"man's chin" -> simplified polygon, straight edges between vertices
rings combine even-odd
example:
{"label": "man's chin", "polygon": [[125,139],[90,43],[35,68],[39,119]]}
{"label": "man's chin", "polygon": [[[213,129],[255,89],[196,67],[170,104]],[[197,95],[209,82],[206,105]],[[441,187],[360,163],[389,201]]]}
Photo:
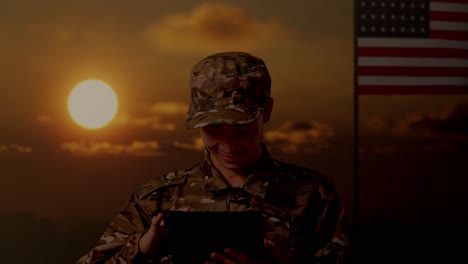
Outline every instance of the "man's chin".
{"label": "man's chin", "polygon": [[235,170],[239,170],[243,168],[243,166],[239,164],[235,163],[230,163],[222,162],[223,167],[227,169]]}
{"label": "man's chin", "polygon": [[229,155],[218,154],[218,156],[217,158],[221,161],[226,164],[230,164],[235,165],[242,163],[242,161],[243,155],[239,155],[231,156],[233,155],[227,156]]}
{"label": "man's chin", "polygon": [[218,153],[215,157],[218,163],[224,168],[230,170],[237,170],[235,171],[244,170],[246,167],[245,155],[229,156],[223,155]]}
{"label": "man's chin", "polygon": [[243,162],[237,160],[235,161],[229,161],[223,160],[220,162],[223,167],[227,169],[234,170],[241,170],[245,168],[245,164],[244,166]]}

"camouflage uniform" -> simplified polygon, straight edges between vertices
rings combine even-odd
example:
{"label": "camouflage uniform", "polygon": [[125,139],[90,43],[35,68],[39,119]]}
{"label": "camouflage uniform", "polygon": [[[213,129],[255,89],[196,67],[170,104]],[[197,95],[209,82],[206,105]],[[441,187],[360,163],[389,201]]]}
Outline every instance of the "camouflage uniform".
{"label": "camouflage uniform", "polygon": [[164,176],[150,181],[139,190],[133,194],[127,204],[113,220],[93,250],[77,263],[149,263],[138,254],[138,239],[149,227],[152,217],[163,210],[175,210],[188,206],[195,211],[231,211],[260,210],[264,216],[264,236],[272,248],[271,263],[335,263],[340,261],[347,242],[343,229],[344,221],[344,210],[335,192],[334,185],[330,179],[313,170],[288,164],[272,159],[264,146],[262,158],[256,163],[252,172],[240,188],[231,188],[216,168],[212,164],[206,151],[204,160],[189,169],[170,173]]}
{"label": "camouflage uniform", "polygon": [[[86,255],[81,258],[77,263],[171,263],[171,257],[160,256],[147,259],[139,252],[138,243],[141,236],[149,229],[152,217],[167,210],[177,210],[187,206],[196,211],[233,211],[258,210],[262,212],[264,237],[271,247],[268,263],[337,263],[341,261],[348,242],[344,232],[345,216],[344,209],[336,194],[333,182],[327,177],[314,170],[280,162],[271,158],[265,145],[262,145],[262,155],[256,162],[241,187],[231,187],[211,162],[209,153],[205,150],[204,159],[189,169],[173,172],[150,181],[132,195],[127,204],[112,221],[96,246]],[[262,114],[270,95],[270,77],[263,60],[246,53],[232,52],[212,55],[199,62],[193,69],[191,81],[192,101],[186,120],[187,127],[192,128],[215,124],[242,124],[251,122]]]}
{"label": "camouflage uniform", "polygon": [[270,97],[270,89],[271,81],[269,73],[263,60],[246,53],[238,52],[228,52],[215,54],[204,59],[193,67],[190,84],[191,90],[191,104],[186,119],[186,124],[187,128],[199,128],[207,125],[220,124],[245,124],[253,121],[261,115],[267,102]]}

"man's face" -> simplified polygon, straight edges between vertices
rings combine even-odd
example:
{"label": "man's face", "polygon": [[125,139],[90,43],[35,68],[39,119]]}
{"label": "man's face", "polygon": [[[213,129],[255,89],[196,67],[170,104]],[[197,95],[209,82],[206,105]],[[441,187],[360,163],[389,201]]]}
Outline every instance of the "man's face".
{"label": "man's face", "polygon": [[250,123],[242,125],[213,125],[200,128],[202,139],[206,148],[210,153],[211,160],[216,159],[214,162],[220,165],[225,169],[232,170],[242,170],[249,169],[261,155],[261,144],[263,129],[264,118],[261,116],[254,121]]}

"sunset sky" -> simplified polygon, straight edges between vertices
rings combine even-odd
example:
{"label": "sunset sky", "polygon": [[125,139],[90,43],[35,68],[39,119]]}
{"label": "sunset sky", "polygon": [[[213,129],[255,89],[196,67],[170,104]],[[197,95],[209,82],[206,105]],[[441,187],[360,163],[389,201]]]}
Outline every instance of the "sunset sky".
{"label": "sunset sky", "polygon": [[[211,53],[223,51],[246,51],[264,59],[272,77],[272,95],[275,101],[272,119],[266,126],[264,139],[274,157],[317,169],[333,178],[353,222],[353,1],[281,1],[277,0],[197,1],[120,0],[106,1],[59,1],[7,0],[0,9],[0,120],[2,124],[0,132],[0,229],[7,238],[0,243],[0,253],[13,263],[71,263],[95,243],[107,224],[123,205],[130,194],[151,177],[190,166],[201,158],[202,145],[197,130],[185,130],[184,117],[188,108],[190,68],[197,62]],[[466,185],[468,149],[468,95],[394,95],[390,96],[363,96],[359,97],[360,143],[360,214],[362,222],[380,221],[394,223],[461,224],[468,220],[467,212],[459,209]],[[119,100],[118,114],[108,126],[97,130],[87,130],[77,125],[67,113],[67,98],[74,86],[86,79],[102,80],[114,88]],[[20,259],[16,256],[26,248],[31,253]]]}

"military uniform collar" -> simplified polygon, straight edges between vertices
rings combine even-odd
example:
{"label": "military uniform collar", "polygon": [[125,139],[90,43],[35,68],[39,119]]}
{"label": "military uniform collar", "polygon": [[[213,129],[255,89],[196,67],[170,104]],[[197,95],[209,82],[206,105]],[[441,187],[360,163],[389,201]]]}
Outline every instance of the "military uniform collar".
{"label": "military uniform collar", "polygon": [[[239,187],[259,198],[264,198],[268,186],[271,179],[272,173],[276,164],[270,155],[265,145],[262,143],[262,155],[252,168],[251,173],[247,177],[244,183]],[[231,187],[212,163],[209,156],[209,152],[205,149],[204,154],[204,160],[200,163],[201,171],[206,182],[205,187],[205,191],[215,191],[227,189]]]}

